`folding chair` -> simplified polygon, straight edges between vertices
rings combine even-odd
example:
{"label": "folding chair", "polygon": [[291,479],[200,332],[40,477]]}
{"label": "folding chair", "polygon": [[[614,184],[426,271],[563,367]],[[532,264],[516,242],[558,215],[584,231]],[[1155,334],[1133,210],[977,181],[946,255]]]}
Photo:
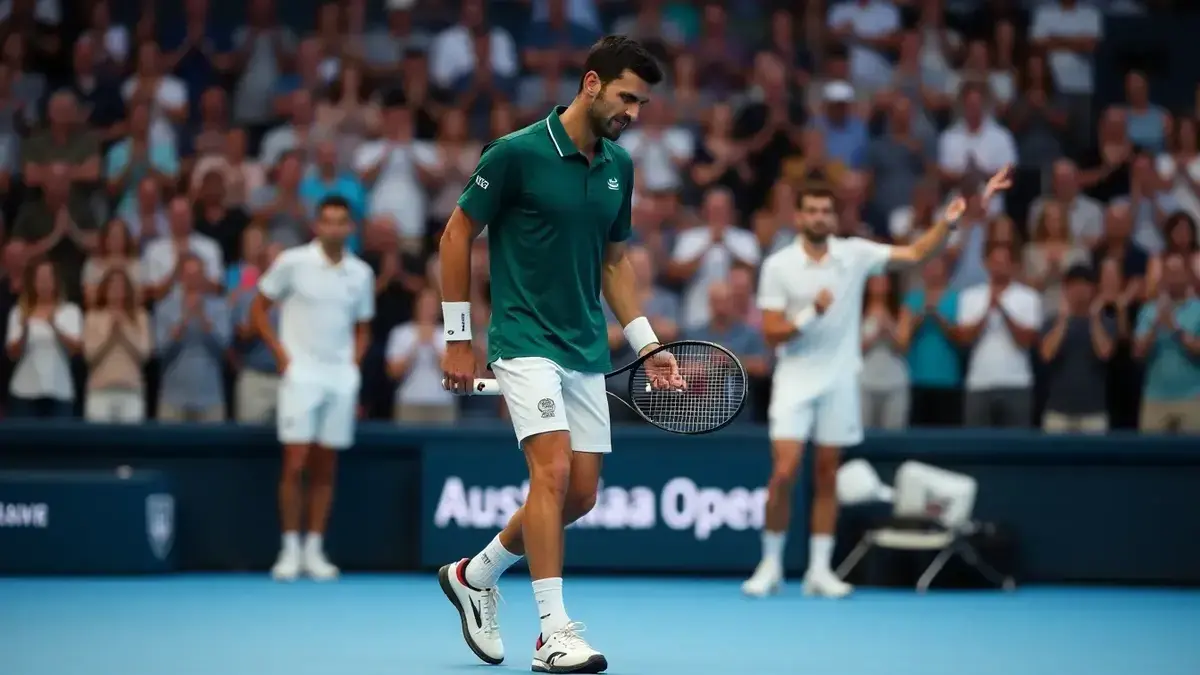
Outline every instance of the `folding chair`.
{"label": "folding chair", "polygon": [[918,579],[915,590],[925,593],[950,560],[956,555],[990,581],[1007,591],[1015,589],[1015,579],[999,572],[982,558],[969,538],[978,528],[971,518],[977,492],[977,482],[969,476],[910,461],[901,465],[896,474],[892,518],[881,527],[868,531],[837,569],[838,577],[845,578],[874,547],[905,551],[937,551],[935,558]]}

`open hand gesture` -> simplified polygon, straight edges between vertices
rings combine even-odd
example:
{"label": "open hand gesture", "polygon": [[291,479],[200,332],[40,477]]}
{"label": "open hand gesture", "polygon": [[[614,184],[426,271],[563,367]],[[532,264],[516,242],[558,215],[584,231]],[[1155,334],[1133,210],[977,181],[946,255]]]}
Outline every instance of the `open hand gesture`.
{"label": "open hand gesture", "polygon": [[1005,165],[988,180],[985,186],[982,196],[985,203],[997,194],[1007,190],[1012,187],[1012,165]]}
{"label": "open hand gesture", "polygon": [[[664,350],[656,353],[645,362],[644,366],[649,383],[654,390],[677,390],[686,389],[687,385],[680,371],[679,366],[673,354]],[[654,344],[647,347],[642,351],[658,349],[659,345]]]}

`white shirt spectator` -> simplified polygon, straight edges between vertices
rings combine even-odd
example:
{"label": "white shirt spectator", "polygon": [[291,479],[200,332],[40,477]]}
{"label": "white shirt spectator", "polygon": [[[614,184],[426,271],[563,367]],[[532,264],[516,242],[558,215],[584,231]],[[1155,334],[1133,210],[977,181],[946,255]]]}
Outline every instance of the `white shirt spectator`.
{"label": "white shirt spectator", "polygon": [[[961,326],[973,325],[986,315],[986,323],[969,357],[965,385],[966,391],[982,391],[994,389],[1024,389],[1033,386],[1033,376],[1030,352],[1017,344],[999,311],[990,309],[991,285],[984,283],[966,289],[959,295],[958,322]],[[1030,287],[1013,282],[1001,294],[1000,305],[1015,323],[1032,330],[1040,330],[1043,320],[1043,311],[1040,295]]]}
{"label": "white shirt spectator", "polygon": [[432,343],[419,343],[419,328],[415,323],[409,322],[395,327],[390,333],[385,357],[389,361],[406,358],[411,359],[409,369],[396,391],[394,401],[396,405],[453,405],[455,396],[442,386],[443,373],[440,363],[446,344],[443,325],[434,326]]}
{"label": "white shirt spectator", "polygon": [[857,1],[842,2],[830,8],[827,21],[829,27],[835,29],[849,23],[852,28],[850,59],[851,78],[857,84],[869,89],[884,86],[890,83],[893,70],[891,63],[885,56],[870,47],[855,44],[853,37],[864,38],[874,38],[894,33],[900,29],[900,13],[892,3],[881,0],[869,0],[865,3]]}
{"label": "white shirt spectator", "polygon": [[[1103,35],[1103,19],[1101,13],[1092,6],[1081,2],[1070,8],[1065,7],[1056,1],[1038,6],[1034,11],[1030,29],[1030,40],[1036,40],[1059,37],[1066,38],[1090,38],[1101,39]],[[1057,49],[1049,52],[1049,64],[1058,90],[1066,94],[1091,94],[1094,89],[1092,56],[1068,50]]]}
{"label": "white shirt spectator", "polygon": [[1200,222],[1200,197],[1188,182],[1186,177],[1190,177],[1192,182],[1200,183],[1200,155],[1194,156],[1185,167],[1177,167],[1175,158],[1164,152],[1158,156],[1156,162],[1157,171],[1162,179],[1170,185],[1169,192],[1181,209],[1188,213],[1195,221]]}
{"label": "white shirt spectator", "polygon": [[790,341],[777,348],[776,378],[788,378],[792,385],[785,390],[802,402],[824,394],[841,376],[857,379],[862,367],[862,303],[867,277],[880,271],[890,258],[893,247],[866,239],[830,237],[826,256],[821,260],[812,260],[799,241],[768,256],[762,267],[757,306],[764,311],[781,311],[791,321],[798,313],[814,304],[817,294],[827,288],[834,299],[825,312]]}
{"label": "white shirt spectator", "polygon": [[318,241],[283,251],[260,280],[257,288],[267,298],[279,304],[279,339],[289,359],[288,369],[343,370],[350,368],[356,370],[355,338],[356,324],[373,319],[375,310],[374,273],[365,262],[347,251],[336,265],[326,256]]}
{"label": "white shirt spectator", "polygon": [[1017,149],[1012,133],[989,117],[984,120],[977,131],[973,132],[961,120],[948,128],[940,135],[938,145],[938,156],[939,166],[944,170],[955,173],[962,173],[972,167],[983,174],[992,175],[1005,166],[1015,164],[1017,159]]}
{"label": "white shirt spectator", "polygon": [[417,167],[432,168],[440,164],[440,156],[435,146],[429,142],[416,140],[406,143],[394,143],[384,139],[367,142],[357,150],[353,159],[353,169],[361,175],[376,166],[382,159],[385,163],[370,190],[368,210],[371,215],[385,215],[393,218],[399,235],[403,237],[420,237],[424,235],[426,227],[427,194],[418,177]]}
{"label": "white shirt spectator", "polygon": [[[165,75],[160,78],[154,98],[151,114],[150,138],[152,143],[169,143],[175,146],[177,137],[174,125],[164,112],[164,108],[176,109],[188,104],[188,94],[186,86],[182,80],[170,75]],[[123,98],[128,104],[137,88],[137,77],[131,77],[122,85],[121,92]]]}
{"label": "white shirt spectator", "polygon": [[[10,383],[10,394],[23,399],[50,399],[69,402],[75,400],[75,391],[69,358],[50,323],[42,319],[31,319],[28,323],[29,334],[21,357],[16,364]],[[58,307],[52,319],[55,327],[68,338],[80,340],[82,332],[82,314],[77,304],[65,303]],[[19,307],[14,307],[8,316],[7,341],[11,346],[24,338],[24,324]]]}
{"label": "white shirt spectator", "polygon": [[735,261],[748,265],[758,265],[761,255],[757,239],[752,233],[734,226],[724,228],[722,239],[719,243],[713,245],[711,228],[699,226],[684,231],[677,237],[672,254],[673,260],[683,262],[694,260],[700,254],[703,258],[696,273],[686,286],[683,293],[682,326],[686,331],[703,327],[708,323],[710,314],[708,293],[711,285],[726,278]]}
{"label": "white shirt spectator", "polygon": [[[178,254],[177,247],[171,238],[164,236],[149,242],[143,251],[142,262],[146,284],[159,285],[173,274],[178,262]],[[188,242],[188,251],[197,257],[203,264],[205,275],[211,282],[220,283],[224,278],[224,264],[222,251],[218,243],[211,238],[199,233],[191,233]]]}
{"label": "white shirt spectator", "polygon": [[[61,5],[60,0],[36,0],[34,7],[34,18],[38,21],[47,25],[56,26],[61,23]],[[13,5],[13,0],[0,0],[0,20],[6,20],[10,17]]]}
{"label": "white shirt spectator", "polygon": [[622,134],[619,144],[627,150],[633,160],[644,190],[651,192],[660,192],[674,190],[680,187],[683,182],[677,162],[687,161],[691,159],[694,153],[695,144],[693,134],[685,128],[673,126],[662,130],[659,134],[649,135],[641,127]]}
{"label": "white shirt spectator", "polygon": [[[474,51],[474,42],[467,28],[459,24],[444,30],[436,36],[430,49],[430,78],[433,84],[444,89],[451,89],[459,79],[472,73],[476,66],[477,61]],[[490,62],[494,73],[500,77],[509,78],[517,75],[519,63],[517,50],[510,34],[502,28],[492,27],[490,34]]]}

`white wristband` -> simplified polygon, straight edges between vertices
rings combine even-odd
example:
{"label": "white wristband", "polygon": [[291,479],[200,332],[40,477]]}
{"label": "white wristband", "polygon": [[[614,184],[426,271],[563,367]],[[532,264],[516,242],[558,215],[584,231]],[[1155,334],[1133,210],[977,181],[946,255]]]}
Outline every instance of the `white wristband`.
{"label": "white wristband", "polygon": [[627,341],[633,349],[636,354],[640,355],[643,349],[648,345],[660,343],[652,328],[649,321],[646,317],[642,316],[634,319],[624,327],[623,331]]}
{"label": "white wristband", "polygon": [[809,305],[799,312],[794,319],[793,324],[798,330],[803,330],[812,324],[818,317],[815,306]]}
{"label": "white wristband", "polygon": [[442,306],[445,337],[446,341],[468,341],[472,340],[471,327],[470,302],[443,302]]}

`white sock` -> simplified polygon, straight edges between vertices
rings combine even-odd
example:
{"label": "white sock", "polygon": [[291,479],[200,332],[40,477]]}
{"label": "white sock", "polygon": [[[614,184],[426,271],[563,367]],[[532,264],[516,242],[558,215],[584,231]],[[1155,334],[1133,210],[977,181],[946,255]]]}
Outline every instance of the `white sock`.
{"label": "white sock", "polygon": [[305,550],[310,554],[319,553],[323,552],[323,538],[322,534],[313,532],[308,532],[305,543]]}
{"label": "white sock", "polygon": [[762,538],[763,560],[772,562],[782,566],[785,546],[787,536],[786,532],[775,532],[764,530],[762,534]]}
{"label": "white sock", "polygon": [[294,554],[300,553],[301,548],[301,542],[299,533],[295,532],[285,532],[282,536],[282,547],[284,552]]}
{"label": "white sock", "polygon": [[494,587],[503,573],[523,557],[510,552],[501,543],[498,534],[483,550],[469,561],[465,573],[466,582],[475,589],[490,589]]}
{"label": "white sock", "polygon": [[567,626],[570,622],[565,610],[562,591],[563,581],[561,577],[536,580],[532,582],[537,607],[540,618],[541,628],[543,639]]}
{"label": "white sock", "polygon": [[834,539],[832,535],[813,535],[810,539],[810,554],[809,569],[813,571],[828,572],[832,570],[831,566],[834,543]]}

